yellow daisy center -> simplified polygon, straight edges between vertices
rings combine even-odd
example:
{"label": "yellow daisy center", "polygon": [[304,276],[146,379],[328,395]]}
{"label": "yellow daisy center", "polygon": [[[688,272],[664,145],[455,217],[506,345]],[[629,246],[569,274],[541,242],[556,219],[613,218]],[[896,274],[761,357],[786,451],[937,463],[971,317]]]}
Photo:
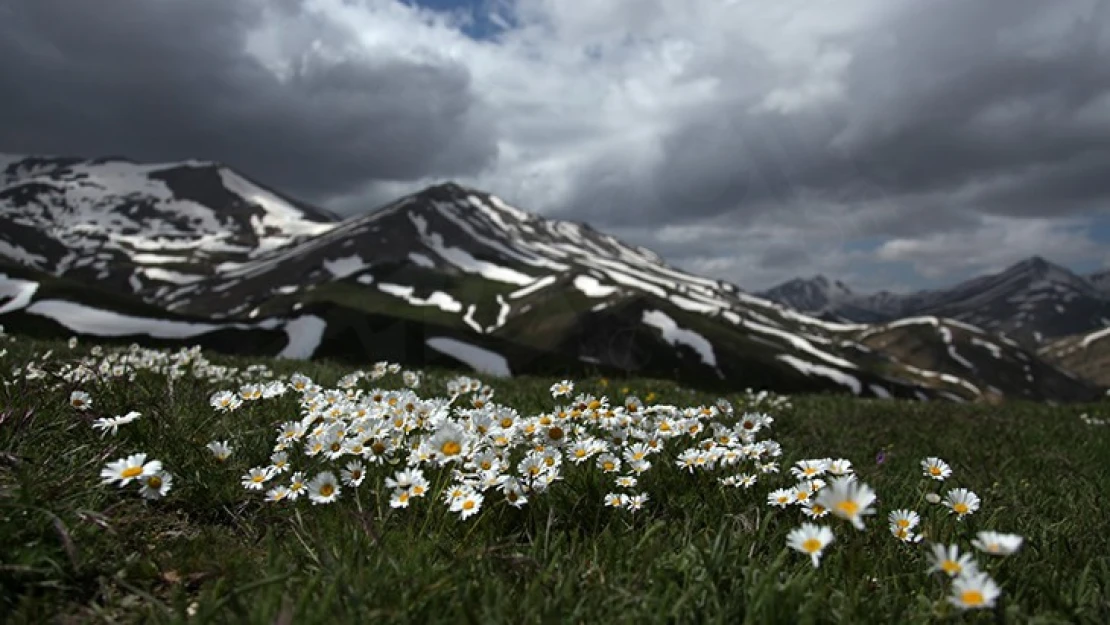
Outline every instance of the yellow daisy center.
{"label": "yellow daisy center", "polygon": [[136,477],[142,474],[143,470],[141,466],[136,466],[132,467],[125,468],[121,473],[121,477],[129,479]]}
{"label": "yellow daisy center", "polygon": [[332,495],[335,491],[334,485],[329,484],[325,484],[320,487],[319,494],[324,497],[328,497]]}
{"label": "yellow daisy center", "polygon": [[562,428],[555,426],[557,427],[551,427],[548,431],[548,437],[552,440],[560,440],[564,437],[565,433]]}
{"label": "yellow daisy center", "polygon": [[909,527],[909,521],[910,520],[902,518],[904,519],[898,519],[896,523],[899,528],[903,528],[904,529]]}
{"label": "yellow daisy center", "polygon": [[463,502],[462,507],[465,510],[470,510],[474,508],[476,504],[474,500],[467,500]]}
{"label": "yellow daisy center", "polygon": [[262,474],[255,474],[257,475],[253,475],[251,479],[255,483],[260,483],[264,481],[265,481],[265,476]]}
{"label": "yellow daisy center", "polygon": [[809,538],[802,543],[802,547],[804,551],[811,554],[820,551],[822,546],[820,541],[815,538]]}
{"label": "yellow daisy center", "polygon": [[440,450],[443,455],[450,456],[458,455],[461,451],[461,444],[456,441],[447,441],[442,445]]}
{"label": "yellow daisy center", "polygon": [[950,575],[954,575],[958,573],[962,570],[962,566],[958,562],[951,560],[946,560],[941,563],[941,567],[944,572]]}
{"label": "yellow daisy center", "polygon": [[163,482],[160,477],[156,476],[152,476],[147,479],[147,486],[152,489],[161,489]]}
{"label": "yellow daisy center", "polygon": [[960,597],[962,602],[966,605],[971,606],[976,606],[984,603],[985,599],[982,593],[977,590],[967,590],[962,592]]}
{"label": "yellow daisy center", "polygon": [[799,491],[796,496],[798,500],[803,501],[808,499],[808,493],[804,491]]}
{"label": "yellow daisy center", "polygon": [[615,463],[614,463],[610,461],[607,461],[603,463],[603,469],[607,471],[611,471],[615,469]]}
{"label": "yellow daisy center", "polygon": [[953,510],[957,513],[962,515],[969,513],[969,507],[966,503],[960,502],[953,505]]}
{"label": "yellow daisy center", "polygon": [[853,517],[857,515],[859,511],[859,505],[854,501],[850,500],[846,500],[836,504],[836,509],[840,512],[849,517]]}
{"label": "yellow daisy center", "polygon": [[942,472],[940,468],[936,466],[933,466],[929,468],[929,473],[933,476],[937,476],[941,475]]}

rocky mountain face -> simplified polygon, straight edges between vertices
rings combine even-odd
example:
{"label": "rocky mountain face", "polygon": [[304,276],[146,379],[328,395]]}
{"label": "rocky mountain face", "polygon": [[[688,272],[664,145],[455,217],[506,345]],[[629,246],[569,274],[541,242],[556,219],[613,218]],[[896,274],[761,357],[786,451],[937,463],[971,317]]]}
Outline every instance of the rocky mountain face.
{"label": "rocky mountain face", "polygon": [[972,279],[949,288],[902,294],[881,293],[866,295],[853,293],[845,286],[837,288],[824,300],[804,294],[807,289],[796,286],[803,282],[811,292],[829,281],[820,277],[805,281],[794,280],[764,292],[762,296],[811,314],[831,315],[849,322],[886,322],[906,317],[933,316],[953,319],[1004,335],[1032,349],[1037,349],[1059,338],[1098,330],[1110,324],[1110,291],[1105,290],[1110,274],[1097,274],[1085,277],[1039,257],[1032,257],[1016,264],[999,273]]}
{"label": "rocky mountain face", "polygon": [[[995,395],[1057,401],[1088,399],[1101,392],[1044,363],[1022,345],[939,321],[930,336],[904,337],[910,325],[841,323],[804,314],[721,281],[670,268],[658,255],[578,223],[543,219],[481,191],[449,183],[432,187],[346,221],[254,182],[215,162],[144,164],[118,159],[9,158],[0,161],[0,323],[18,331],[61,336],[76,334],[157,344],[199,344],[231,352],[366,362],[387,359],[411,365],[465,366],[495,375],[604,373],[655,376],[713,389],[767,388],[784,392],[844,392],[864,396],[976,400]],[[1012,368],[967,367],[974,339],[996,345]],[[829,284],[805,294],[813,305],[852,300],[846,287]]]}

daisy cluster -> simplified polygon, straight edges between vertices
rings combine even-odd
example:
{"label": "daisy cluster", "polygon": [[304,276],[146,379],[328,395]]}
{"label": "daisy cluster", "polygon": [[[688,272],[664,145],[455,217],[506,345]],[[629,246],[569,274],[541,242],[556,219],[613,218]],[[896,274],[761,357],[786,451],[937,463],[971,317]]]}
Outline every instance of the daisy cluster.
{"label": "daisy cluster", "polygon": [[[654,466],[668,462],[688,472],[714,471],[723,485],[751,487],[761,473],[776,471],[781,448],[774,440],[756,440],[775,419],[760,412],[738,413],[728,401],[682,409],[667,405],[648,405],[632,394],[615,406],[608,397],[576,392],[574,383],[565,379],[549,389],[557,403],[550,411],[528,416],[493,400],[494,388],[466,376],[447,382],[447,397],[422,397],[417,392],[422,377],[393,364],[378,363],[372,370],[349,373],[333,388],[324,388],[302,374],[294,374],[286,381],[243,385],[238,391],[222,390],[211,395],[212,409],[229,413],[249,401],[260,401],[289,391],[299,394],[300,417],[279,425],[268,463],[253,467],[241,477],[244,489],[260,492],[270,502],[292,502],[305,495],[313,504],[330,504],[363,485],[371,472],[387,492],[392,508],[406,508],[421,499],[433,498],[465,520],[497,501],[520,508],[574,471],[593,471],[611,482],[612,490],[604,496],[604,505],[636,512],[648,504],[649,494],[638,489],[642,476]],[[392,390],[362,385],[400,372],[404,388]],[[208,447],[218,459],[225,459],[233,452],[229,441],[213,441]]]}
{"label": "daisy cluster", "polygon": [[[129,347],[115,349],[92,345],[85,354],[58,354],[51,350],[35,356],[24,364],[11,368],[3,384],[8,387],[18,379],[29,381],[39,380],[50,384],[50,388],[83,387],[120,381],[134,381],[140,371],[166,377],[172,385],[176,380],[187,379],[215,384],[252,381],[263,382],[274,377],[274,373],[265,365],[253,364],[244,368],[230,367],[214,364],[205,357],[199,345],[175,350],[146,348],[132,343]],[[71,395],[75,400],[74,407],[83,410],[92,406],[88,393],[79,388]],[[70,344],[76,349],[76,339],[70,339]]]}
{"label": "daisy cluster", "polygon": [[[803,514],[810,519],[832,517],[849,522],[858,532],[866,529],[864,517],[876,515],[877,493],[857,478],[848,459],[800,459],[789,470],[797,482],[793,487],[777,489],[768,495],[768,504],[776,508],[800,507]],[[990,575],[978,566],[971,552],[961,552],[959,545],[929,542],[924,553],[929,573],[939,573],[951,581],[949,602],[961,609],[992,608],[1002,591]],[[804,522],[787,535],[787,547],[810,557],[813,567],[818,567],[825,550],[836,539],[832,528],[811,522]],[[922,501],[945,508],[944,516],[952,516],[959,522],[980,509],[981,501],[975,493],[965,488],[950,488],[942,495],[932,487],[923,489]],[[900,508],[889,511],[886,518],[890,534],[903,544],[916,545],[924,540],[928,533],[919,529],[923,516],[913,509]],[[995,556],[1010,556],[1019,549],[1023,540],[1019,535],[980,530],[970,545],[983,553]],[[927,485],[941,484],[953,475],[951,467],[941,458],[929,457],[920,461],[923,479]]]}
{"label": "daisy cluster", "polygon": [[1094,417],[1089,416],[1087,413],[1082,413],[1079,417],[1081,421],[1088,425],[1095,426],[1104,426],[1110,423],[1110,419]]}

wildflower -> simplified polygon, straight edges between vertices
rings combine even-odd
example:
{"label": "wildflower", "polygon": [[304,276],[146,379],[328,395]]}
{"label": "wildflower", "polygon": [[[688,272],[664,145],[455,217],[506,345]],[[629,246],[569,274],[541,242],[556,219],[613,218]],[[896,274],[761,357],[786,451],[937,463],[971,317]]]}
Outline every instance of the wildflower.
{"label": "wildflower", "polygon": [[429,445],[436,454],[441,464],[457,459],[466,454],[467,450],[467,436],[462,426],[452,422],[447,422],[439,427],[429,441]]}
{"label": "wildflower", "polygon": [[213,441],[207,444],[207,447],[215,457],[216,461],[223,462],[232,454],[233,450],[228,441]]}
{"label": "wildflower", "polygon": [[828,487],[821,490],[817,497],[816,502],[826,508],[834,515],[851,522],[857,530],[864,530],[864,525],[861,516],[873,514],[875,510],[869,506],[876,500],[876,493],[868,486],[856,480],[853,475],[834,478]]}
{"label": "wildflower", "polygon": [[915,511],[903,509],[897,509],[888,514],[888,520],[891,526],[906,530],[912,530],[920,523],[920,516]]}
{"label": "wildflower", "polygon": [[944,501],[944,505],[950,508],[961,520],[967,515],[973,513],[979,509],[980,503],[980,499],[973,491],[963,488],[949,490]]}
{"label": "wildflower", "polygon": [[974,571],[970,571],[957,577],[952,584],[952,593],[948,600],[958,608],[965,610],[969,609],[992,608],[1001,591],[997,584],[985,573]]}
{"label": "wildflower", "polygon": [[826,473],[828,467],[826,461],[822,459],[820,460],[801,460],[796,463],[794,467],[791,467],[791,473],[798,479],[811,479],[817,477]]}
{"label": "wildflower", "polygon": [[92,425],[94,428],[104,430],[103,434],[107,434],[110,432],[113,436],[117,434],[119,426],[131,423],[138,419],[142,415],[138,412],[132,411],[125,415],[107,418],[99,418],[94,421]]}
{"label": "wildflower", "polygon": [[767,500],[768,504],[782,508],[784,508],[793,502],[794,498],[794,493],[793,489],[787,488],[780,488],[768,494]]}
{"label": "wildflower", "polygon": [[288,454],[283,451],[277,451],[271,455],[270,461],[271,461],[270,469],[275,475],[278,474],[283,473],[289,469],[288,458]]}
{"label": "wildflower", "polygon": [[803,523],[800,527],[793,530],[787,535],[787,546],[801,553],[809,555],[814,567],[819,567],[820,559],[824,548],[834,540],[833,532],[829,528],[810,523]]}
{"label": "wildflower", "polygon": [[138,453],[108,464],[100,473],[103,483],[108,484],[115,482],[121,487],[125,486],[132,481],[153,475],[161,471],[162,463],[156,460],[146,462],[147,453]]}
{"label": "wildflower", "polygon": [[936,493],[930,492],[925,495],[925,499],[928,503],[933,504],[939,504],[941,501],[941,497]]}
{"label": "wildflower", "polygon": [[290,500],[295,500],[308,491],[308,485],[304,472],[294,472],[290,479],[289,490],[288,496]]}
{"label": "wildflower", "polygon": [[363,464],[357,460],[349,461],[341,472],[341,477],[343,481],[347,486],[356,487],[360,485],[365,478],[365,470]]}
{"label": "wildflower", "polygon": [[621,466],[621,462],[619,458],[611,453],[606,453],[599,455],[596,462],[598,467],[604,472],[609,473],[613,473],[619,471]]}
{"label": "wildflower", "polygon": [[476,514],[480,511],[484,498],[482,494],[476,492],[470,489],[466,489],[462,496],[454,500],[450,507],[450,511],[460,513],[460,518],[464,520]]}
{"label": "wildflower", "polygon": [[852,471],[851,461],[846,459],[836,459],[827,461],[827,470],[829,474],[836,476],[842,476],[851,473]]}
{"label": "wildflower", "polygon": [[271,479],[276,474],[268,467],[255,467],[250,469],[248,473],[242,476],[241,481],[242,486],[249,490],[262,490],[265,483]]}
{"label": "wildflower", "polygon": [[242,399],[234,393],[225,390],[214,393],[210,398],[209,402],[212,407],[222,412],[229,412],[234,410],[242,404]]}
{"label": "wildflower", "polygon": [[140,487],[140,495],[147,499],[153,500],[162,498],[169,492],[172,487],[173,480],[172,475],[164,471],[157,471],[143,478]]}
{"label": "wildflower", "polygon": [[550,387],[550,392],[554,398],[563,396],[568,397],[573,393],[574,383],[568,380],[564,380],[554,384]]}
{"label": "wildflower", "polygon": [[608,507],[618,508],[623,506],[624,499],[628,496],[626,494],[616,493],[608,493],[605,497],[605,505]]}
{"label": "wildflower", "polygon": [[82,391],[73,391],[70,396],[69,402],[72,407],[78,410],[87,410],[93,403],[89,393]]}
{"label": "wildflower", "polygon": [[822,518],[828,514],[828,509],[822,505],[811,500],[803,504],[802,513],[809,518]]}
{"label": "wildflower", "polygon": [[407,508],[410,502],[411,496],[408,490],[396,490],[391,494],[390,503],[391,508]]}
{"label": "wildflower", "polygon": [[266,501],[275,503],[283,500],[287,498],[294,499],[290,497],[292,490],[284,485],[279,485],[270,489],[266,494]]}
{"label": "wildflower", "polygon": [[409,371],[404,371],[402,375],[403,384],[407,387],[415,389],[419,387],[421,382],[420,376],[417,372]]}
{"label": "wildflower", "polygon": [[631,476],[619,476],[616,480],[616,485],[620,487],[631,488],[635,487],[637,484],[637,477],[629,475]]}
{"label": "wildflower", "polygon": [[940,481],[946,479],[951,476],[952,470],[946,462],[936,457],[929,457],[921,461],[924,476]]}
{"label": "wildflower", "polygon": [[340,493],[339,485],[334,474],[326,471],[316,475],[308,485],[309,496],[314,504],[325,504],[333,502],[337,499]]}
{"label": "wildflower", "polygon": [[649,496],[647,492],[642,492],[636,495],[631,495],[624,499],[624,506],[632,512],[636,512],[642,509],[644,505],[649,499]]}
{"label": "wildflower", "polygon": [[990,531],[980,531],[972,542],[972,545],[979,550],[992,555],[1006,556],[1015,553],[1022,545],[1023,539],[1020,535]]}
{"label": "wildflower", "polygon": [[927,553],[927,560],[930,565],[928,572],[942,572],[952,577],[965,573],[976,572],[977,567],[970,553],[960,554],[958,547],[953,545],[932,544],[931,552]]}

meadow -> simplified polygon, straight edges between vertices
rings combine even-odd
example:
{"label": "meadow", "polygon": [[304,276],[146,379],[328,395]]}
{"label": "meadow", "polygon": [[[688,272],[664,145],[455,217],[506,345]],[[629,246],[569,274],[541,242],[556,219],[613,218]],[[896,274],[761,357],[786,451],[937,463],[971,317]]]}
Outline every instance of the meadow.
{"label": "meadow", "polygon": [[1110,489],[1110,430],[1103,405],[921,403],[828,396],[779,396],[742,390],[721,398],[655,380],[487,378],[369,363],[361,372],[321,362],[253,361],[188,350],[172,351],[0,336],[0,620],[5,622],[304,623],[326,622],[625,623],[661,622],[732,623],[1110,623],[1110,521],[1101,503]]}

